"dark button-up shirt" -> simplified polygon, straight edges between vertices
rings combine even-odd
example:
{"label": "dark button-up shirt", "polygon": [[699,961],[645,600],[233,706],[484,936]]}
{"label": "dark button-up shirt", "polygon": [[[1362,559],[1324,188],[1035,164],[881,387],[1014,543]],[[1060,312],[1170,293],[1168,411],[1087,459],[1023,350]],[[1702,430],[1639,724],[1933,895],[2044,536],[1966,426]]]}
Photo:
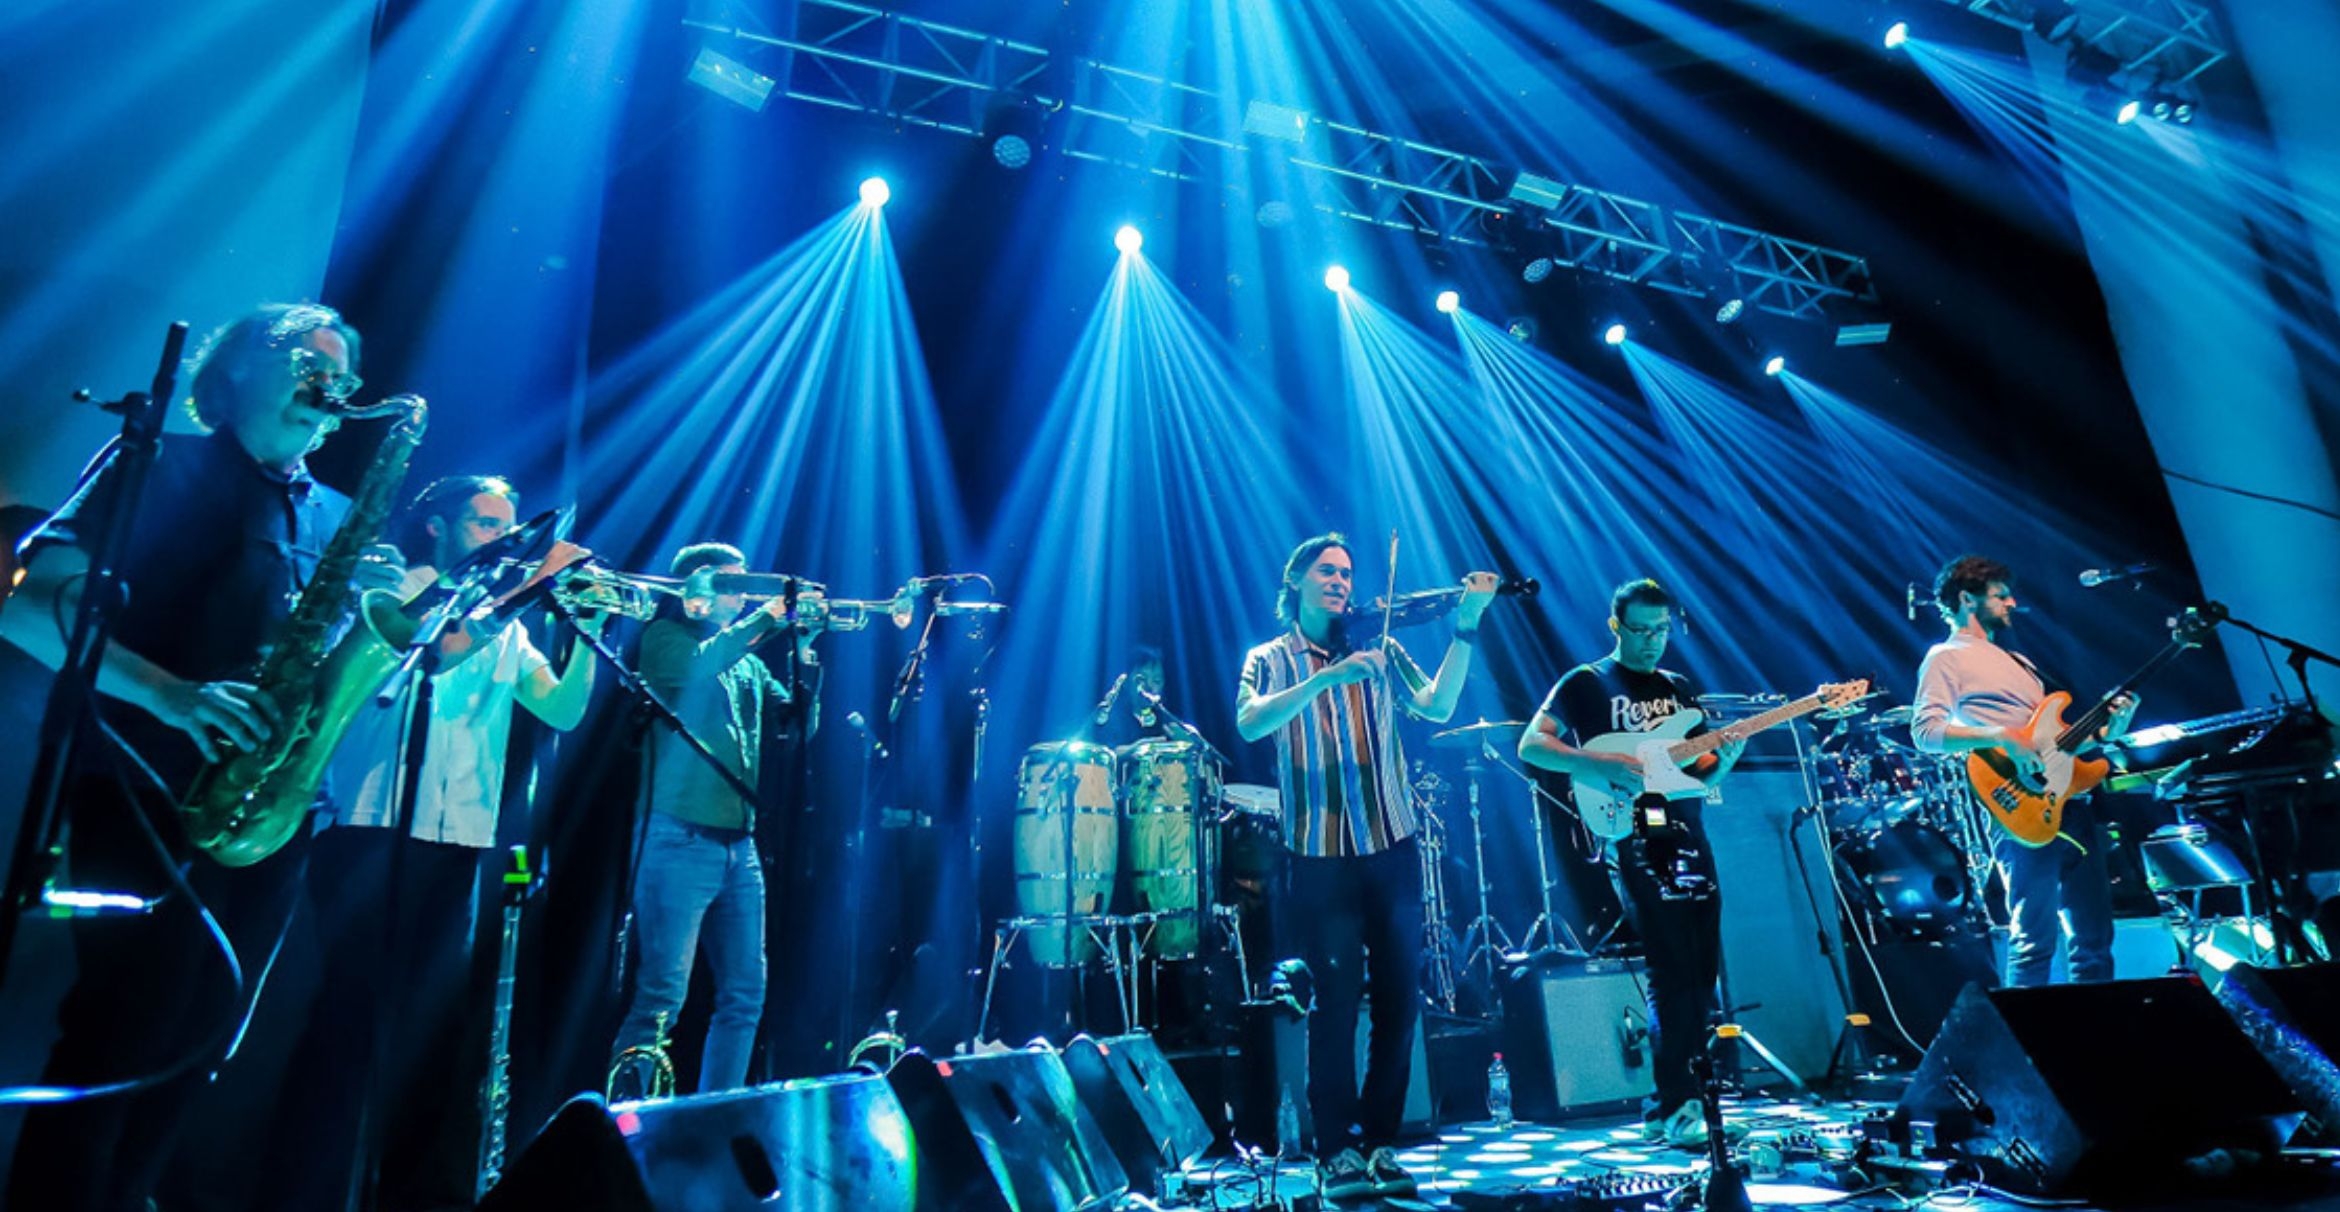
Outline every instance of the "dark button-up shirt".
{"label": "dark button-up shirt", "polygon": [[[349,498],[314,481],[302,467],[287,476],[259,466],[229,433],[164,436],[124,548],[114,556],[128,593],[111,641],[181,678],[197,681],[247,680],[256,675],[267,645],[313,574],[323,549],[348,512]],[[19,550],[28,564],[49,546],[87,546],[101,535],[121,493],[119,466],[109,445],[62,508],[23,540]],[[202,763],[192,741],[144,712],[108,703],[108,720],[173,787],[183,788]]]}

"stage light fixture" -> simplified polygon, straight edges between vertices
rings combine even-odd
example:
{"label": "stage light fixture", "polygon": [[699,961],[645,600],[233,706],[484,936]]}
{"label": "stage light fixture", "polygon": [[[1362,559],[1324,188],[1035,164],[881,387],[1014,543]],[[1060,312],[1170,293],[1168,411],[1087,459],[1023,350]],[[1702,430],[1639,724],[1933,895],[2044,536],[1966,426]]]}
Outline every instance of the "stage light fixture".
{"label": "stage light fixture", "polygon": [[1134,225],[1124,225],[1115,233],[1114,246],[1122,255],[1133,255],[1139,252],[1143,243],[1142,233]]}
{"label": "stage light fixture", "polygon": [[1612,323],[1603,331],[1602,338],[1606,344],[1613,346],[1621,346],[1626,341],[1628,334],[1627,326],[1622,323]]}
{"label": "stage light fixture", "polygon": [[758,72],[735,60],[709,49],[702,48],[685,77],[688,81],[753,112],[761,112],[776,82],[773,78]]}
{"label": "stage light fixture", "polygon": [[2069,0],[2034,0],[2031,27],[2040,37],[2051,42],[2061,42],[2076,30],[2079,20],[2079,14]]}
{"label": "stage light fixture", "polygon": [[1539,325],[1532,317],[1520,316],[1508,320],[1505,327],[1505,334],[1515,341],[1524,344],[1532,343],[1540,331]]}
{"label": "stage light fixture", "polygon": [[2134,98],[2123,100],[2115,111],[2114,119],[2116,124],[2125,126],[2135,123],[2142,111],[2142,103]]}
{"label": "stage light fixture", "polygon": [[1910,35],[1910,28],[1907,22],[1896,22],[1884,33],[1883,44],[1887,49],[1898,49],[1906,43]]}
{"label": "stage light fixture", "polygon": [[1555,270],[1555,263],[1550,257],[1538,257],[1529,261],[1522,269],[1521,275],[1524,281],[1531,284],[1540,283],[1548,279]]}
{"label": "stage light fixture", "polygon": [[2195,114],[2195,109],[2190,103],[2180,102],[2173,105],[2172,120],[2181,125],[2190,124]]}
{"label": "stage light fixture", "polygon": [[1783,373],[1786,367],[1786,360],[1784,356],[1774,355],[1763,364],[1763,372],[1768,377],[1776,377]]}
{"label": "stage light fixture", "polygon": [[994,101],[986,111],[982,129],[994,161],[1002,167],[1012,171],[1026,168],[1035,157],[1040,141],[1043,112],[1031,97],[1018,94],[1006,94]]}
{"label": "stage light fixture", "polygon": [[890,189],[886,181],[879,177],[872,177],[863,181],[859,188],[859,197],[862,205],[869,207],[883,207],[890,199]]}
{"label": "stage light fixture", "polygon": [[1349,272],[1343,266],[1335,265],[1328,268],[1324,276],[1324,283],[1327,288],[1337,293],[1347,291],[1351,281]]}
{"label": "stage light fixture", "polygon": [[1453,290],[1441,291],[1436,297],[1435,302],[1436,309],[1442,314],[1452,314],[1459,310],[1460,297],[1458,292]]}
{"label": "stage light fixture", "polygon": [[1724,301],[1717,309],[1714,315],[1715,322],[1720,325],[1730,325],[1741,319],[1745,311],[1745,301],[1738,297],[1731,297]]}

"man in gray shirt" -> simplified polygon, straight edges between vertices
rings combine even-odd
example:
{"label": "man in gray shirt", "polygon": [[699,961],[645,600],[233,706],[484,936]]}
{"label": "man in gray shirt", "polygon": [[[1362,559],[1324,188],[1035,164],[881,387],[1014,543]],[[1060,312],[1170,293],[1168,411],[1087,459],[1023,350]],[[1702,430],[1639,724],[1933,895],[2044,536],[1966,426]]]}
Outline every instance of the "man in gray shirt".
{"label": "man in gray shirt", "polygon": [[[1952,560],[1935,577],[1934,596],[1951,634],[1930,650],[1921,668],[1911,729],[1916,746],[1929,753],[1958,753],[1994,747],[2003,750],[2025,780],[2036,779],[2044,768],[2039,754],[2016,739],[2048,692],[2032,662],[2002,645],[2017,610],[2010,569],[1994,560],[1971,555]],[[2108,869],[2109,840],[2102,819],[2089,802],[2081,798],[2065,805],[2062,832],[2046,846],[2032,848],[2001,832],[1992,851],[2007,896],[2010,924],[2006,982],[2015,987],[2049,983],[2058,924],[2069,939],[2068,976],[2073,981],[2111,980],[2113,928]],[[2134,698],[2119,701],[2106,734],[2119,736],[2136,709]]]}

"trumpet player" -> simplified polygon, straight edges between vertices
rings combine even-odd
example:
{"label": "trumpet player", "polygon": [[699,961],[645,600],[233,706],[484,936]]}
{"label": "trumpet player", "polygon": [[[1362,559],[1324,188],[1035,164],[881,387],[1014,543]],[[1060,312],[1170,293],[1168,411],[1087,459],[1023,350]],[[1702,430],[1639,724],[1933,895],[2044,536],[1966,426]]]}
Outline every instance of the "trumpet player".
{"label": "trumpet player", "polygon": [[[446,637],[440,672],[401,691],[391,706],[364,708],[337,752],[326,827],[313,841],[311,894],[325,961],[317,999],[287,1072],[295,1076],[279,1097],[261,1205],[295,1210],[336,1207],[349,1187],[362,1121],[377,1124],[381,1207],[454,1206],[472,1193],[486,1005],[472,966],[482,859],[496,844],[514,704],[556,730],[571,731],[583,720],[598,659],[582,644],[557,672],[517,618],[500,625],[470,621]],[[422,491],[394,522],[395,553],[407,566],[397,594],[411,602],[458,562],[503,537],[514,526],[519,494],[501,477],[466,475],[442,479]],[[582,553],[560,542],[536,572],[547,576]],[[598,634],[602,615],[580,623]],[[372,1082],[357,1079],[378,1061]]]}
{"label": "trumpet player", "polygon": [[[644,749],[649,800],[639,835],[632,894],[634,933],[640,948],[635,992],[613,1048],[613,1058],[656,1045],[684,1003],[696,951],[704,949],[714,977],[715,999],[696,1089],[704,1093],[743,1085],[765,997],[765,881],[754,837],[754,807],[682,740],[662,731]],[[777,596],[751,611],[740,592],[719,592],[715,577],[745,573],[744,555],[725,543],[686,546],[672,559],[671,574],[684,580],[680,603],[644,629],[639,674],[698,741],[750,788],[757,784],[765,735],[799,719],[806,735],[817,726],[817,665],[811,645],[818,631],[818,611],[791,618],[792,601]],[[796,684],[784,684],[757,655],[793,642]]]}
{"label": "trumpet player", "polygon": [[[46,1085],[89,1086],[167,1071],[174,1075],[127,1094],[36,1107],[25,1117],[5,1206],[56,1210],[145,1208],[193,1095],[224,1051],[255,980],[289,915],[307,850],[299,840],[258,864],[232,869],[197,857],[187,869],[187,886],[214,915],[242,964],[244,988],[235,988],[192,899],[175,884],[153,838],[180,861],[191,857],[174,806],[204,764],[267,742],[278,709],[249,679],[265,643],[290,612],[290,601],[317,573],[318,556],[349,512],[350,499],[310,477],[304,460],[338,427],[358,386],[359,333],[329,307],[276,304],[253,310],[215,332],[192,359],[186,408],[201,435],[165,434],[114,568],[128,591],[98,676],[98,710],[112,737],[82,746],[68,775],[69,871],[76,886],[137,894],[156,902],[150,915],[75,921],[76,982],[60,1009],[60,1033],[42,1076]],[[0,621],[0,636],[56,668],[97,541],[119,508],[123,465],[102,455],[68,503],[20,545],[27,575]],[[399,571],[387,560],[359,568],[350,584],[386,587]]]}

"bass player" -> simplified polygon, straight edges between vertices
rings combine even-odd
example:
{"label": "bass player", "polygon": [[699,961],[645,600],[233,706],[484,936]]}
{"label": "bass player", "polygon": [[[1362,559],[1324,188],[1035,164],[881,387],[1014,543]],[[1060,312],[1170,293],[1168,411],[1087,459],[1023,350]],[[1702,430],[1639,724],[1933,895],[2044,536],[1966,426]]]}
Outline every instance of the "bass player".
{"label": "bass player", "polygon": [[[2003,750],[2016,775],[2028,781],[2041,777],[2041,756],[2020,738],[2049,692],[2034,663],[2003,644],[2018,609],[2009,567],[1980,555],[1965,555],[1945,564],[1934,580],[1935,601],[1951,632],[1929,651],[1921,667],[1910,731],[1917,748],[1930,753]],[[2109,839],[2101,817],[2084,798],[2065,803],[2060,829],[2045,845],[2031,846],[2002,831],[1992,853],[2007,899],[2010,927],[2005,980],[2011,987],[2049,984],[2058,925],[2068,938],[2068,978],[2074,981],[2101,981],[2113,978],[2113,925],[2108,866]],[[2139,702],[2133,695],[2116,697],[2104,738],[2124,734]]]}

